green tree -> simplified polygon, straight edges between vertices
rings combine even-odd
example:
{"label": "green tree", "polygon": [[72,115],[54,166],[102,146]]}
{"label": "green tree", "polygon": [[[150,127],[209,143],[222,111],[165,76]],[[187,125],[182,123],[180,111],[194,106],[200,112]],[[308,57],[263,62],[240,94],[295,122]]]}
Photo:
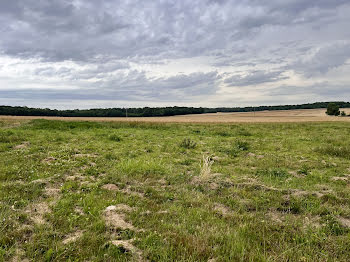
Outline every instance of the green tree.
{"label": "green tree", "polygon": [[329,103],[327,107],[327,109],[326,113],[329,115],[333,115],[338,116],[340,114],[339,107],[336,103]]}

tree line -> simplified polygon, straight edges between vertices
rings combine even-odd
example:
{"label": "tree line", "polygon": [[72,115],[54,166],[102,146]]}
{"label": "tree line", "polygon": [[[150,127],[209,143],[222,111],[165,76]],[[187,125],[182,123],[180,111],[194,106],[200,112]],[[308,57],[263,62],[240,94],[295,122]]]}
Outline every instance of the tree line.
{"label": "tree line", "polygon": [[25,116],[47,116],[70,117],[125,117],[126,115],[129,117],[141,117],[164,116],[210,113],[225,112],[247,112],[271,110],[282,110],[305,109],[310,109],[327,108],[330,103],[334,104],[339,108],[350,107],[350,102],[317,102],[313,103],[296,105],[261,106],[253,107],[227,107],[207,108],[201,107],[197,108],[193,107],[180,107],[176,106],[172,107],[155,107],[133,108],[105,108],[85,109],[63,110],[44,108],[32,108],[23,106],[0,106],[0,115]]}

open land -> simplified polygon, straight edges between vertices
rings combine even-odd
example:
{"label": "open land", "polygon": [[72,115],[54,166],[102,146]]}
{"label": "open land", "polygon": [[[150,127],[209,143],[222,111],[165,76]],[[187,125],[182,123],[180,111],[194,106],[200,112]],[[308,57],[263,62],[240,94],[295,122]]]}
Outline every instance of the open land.
{"label": "open land", "polygon": [[[316,115],[317,110],[306,116],[303,110],[295,110],[293,116],[285,116],[292,122],[305,119],[327,122],[283,123],[218,123],[206,124],[58,121],[35,119],[24,117],[2,117],[0,121],[0,261],[350,261],[350,127],[347,118]],[[264,122],[258,119],[279,119],[283,111],[255,113],[215,114],[223,122]],[[165,118],[197,122],[203,118],[212,123],[213,115],[196,115]]]}
{"label": "open land", "polygon": [[[99,122],[104,121],[110,122],[111,121],[128,121],[140,122],[181,123],[235,123],[244,122],[242,123],[269,122],[311,122],[350,121],[350,117],[336,117],[325,115],[326,109],[301,109],[299,110],[282,110],[270,111],[248,112],[221,113],[186,115],[181,115],[165,117],[86,117],[54,117],[32,116],[0,116],[0,120],[25,120],[40,119],[55,120],[78,121],[95,121]],[[345,112],[350,115],[350,108],[345,108],[340,110]]]}

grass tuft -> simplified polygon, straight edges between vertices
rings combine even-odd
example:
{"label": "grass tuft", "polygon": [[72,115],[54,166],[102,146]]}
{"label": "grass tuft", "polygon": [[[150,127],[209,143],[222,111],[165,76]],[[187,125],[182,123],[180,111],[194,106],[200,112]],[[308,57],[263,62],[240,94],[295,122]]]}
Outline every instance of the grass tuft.
{"label": "grass tuft", "polygon": [[213,157],[203,155],[200,165],[200,176],[204,178],[209,177],[211,173],[211,167],[214,162],[215,161],[211,158]]}
{"label": "grass tuft", "polygon": [[197,145],[197,143],[189,138],[185,138],[180,144],[180,147],[188,149],[194,149]]}

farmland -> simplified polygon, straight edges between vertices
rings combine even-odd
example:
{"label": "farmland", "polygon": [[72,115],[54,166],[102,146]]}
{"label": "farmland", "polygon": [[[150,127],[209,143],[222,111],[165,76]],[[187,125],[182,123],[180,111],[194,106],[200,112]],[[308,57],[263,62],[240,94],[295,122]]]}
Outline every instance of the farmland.
{"label": "farmland", "polygon": [[[95,122],[84,121],[36,119],[32,117],[0,117],[0,261],[232,261],[350,261],[350,129],[348,117],[330,117],[324,115],[324,110],[295,110],[293,114],[282,112],[236,113],[139,119],[123,122],[110,119],[87,119]],[[210,122],[206,123],[173,123],[169,122]]]}
{"label": "farmland", "polygon": [[[165,117],[62,117],[28,116],[0,116],[0,120],[22,120],[43,119],[52,120],[81,121],[109,122],[113,121],[124,122],[144,122],[167,123],[242,123],[287,122],[339,122],[350,121],[350,117],[333,117],[325,114],[326,109],[302,109],[298,110],[282,110],[270,111],[248,112],[222,113],[197,114],[193,115],[181,115]],[[350,108],[343,108],[342,111],[346,112],[346,114],[350,114]]]}

